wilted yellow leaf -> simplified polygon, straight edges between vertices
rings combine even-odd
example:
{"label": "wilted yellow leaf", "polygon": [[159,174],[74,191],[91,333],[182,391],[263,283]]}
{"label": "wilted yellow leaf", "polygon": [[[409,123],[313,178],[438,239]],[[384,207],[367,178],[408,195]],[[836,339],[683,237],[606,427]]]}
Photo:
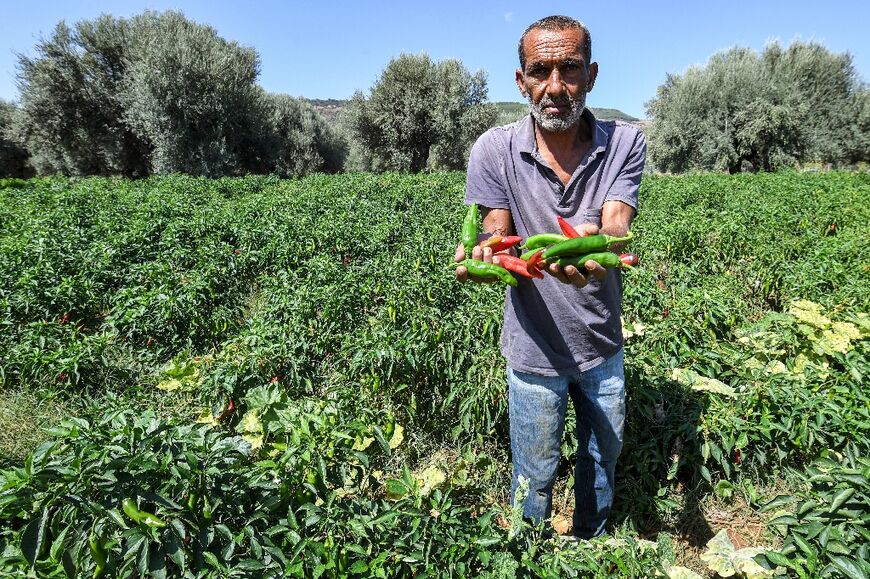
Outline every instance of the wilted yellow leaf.
{"label": "wilted yellow leaf", "polygon": [[788,369],[784,363],[778,360],[771,360],[764,369],[767,374],[784,374],[788,373]]}
{"label": "wilted yellow leaf", "polygon": [[372,437],[366,437],[361,440],[357,440],[353,445],[352,449],[356,451],[363,451],[369,447],[373,443],[375,439]]}
{"label": "wilted yellow leaf", "polygon": [[838,334],[842,335],[851,340],[860,340],[862,336],[861,330],[855,324],[848,322],[834,322],[831,329]]}
{"label": "wilted yellow leaf", "polygon": [[754,558],[765,551],[765,549],[756,547],[747,547],[736,551],[732,557],[732,561],[735,571],[747,579],[763,579],[774,576],[774,571],[766,569],[756,562]]}
{"label": "wilted yellow leaf", "polygon": [[249,433],[242,436],[243,439],[251,444],[253,450],[259,450],[263,446],[264,438],[262,434],[251,434]]}
{"label": "wilted yellow leaf", "polygon": [[219,423],[213,415],[209,408],[204,408],[196,420],[197,423],[208,424],[215,427],[219,425]]}
{"label": "wilted yellow leaf", "polygon": [[420,492],[421,496],[427,496],[434,490],[442,485],[446,482],[446,475],[442,470],[432,464],[416,477],[420,487]]}
{"label": "wilted yellow leaf", "polygon": [[700,575],[689,569],[681,566],[671,566],[667,571],[668,579],[703,579]]}
{"label": "wilted yellow leaf", "polygon": [[796,300],[791,303],[789,310],[789,314],[802,321],[816,328],[823,329],[830,327],[832,321],[822,314],[820,305],[807,300]]}
{"label": "wilted yellow leaf", "polygon": [[394,431],[392,436],[389,442],[389,448],[394,449],[401,445],[403,441],[404,437],[404,429],[400,424],[395,424]]}
{"label": "wilted yellow leaf", "polygon": [[263,425],[258,416],[256,410],[248,410],[239,423],[236,428],[237,432],[245,433],[262,434],[263,432]]}
{"label": "wilted yellow leaf", "polygon": [[843,334],[837,333],[829,329],[823,331],[821,339],[817,343],[826,354],[831,355],[835,353],[847,353],[851,348],[851,343],[849,337]]}
{"label": "wilted yellow leaf", "polygon": [[701,561],[707,564],[708,568],[723,577],[732,577],[736,572],[731,560],[731,557],[735,551],[726,530],[723,529],[707,542],[707,550],[700,557]]}
{"label": "wilted yellow leaf", "polygon": [[706,391],[720,394],[731,397],[736,397],[737,393],[733,388],[716,379],[701,376],[692,370],[675,368],[672,372],[672,379],[681,384],[688,386],[697,391]]}
{"label": "wilted yellow leaf", "polygon": [[170,392],[178,390],[182,387],[182,383],[180,379],[170,378],[159,383],[156,388],[160,390]]}

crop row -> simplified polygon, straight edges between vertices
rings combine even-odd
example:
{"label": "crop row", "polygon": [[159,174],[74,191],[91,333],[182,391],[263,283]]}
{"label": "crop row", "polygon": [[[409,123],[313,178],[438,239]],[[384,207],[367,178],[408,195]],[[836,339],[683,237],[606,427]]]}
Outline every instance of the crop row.
{"label": "crop row", "polygon": [[[479,573],[540,565],[540,575],[611,569],[638,563],[644,575],[664,565],[660,545],[646,558],[630,540],[623,547],[632,555],[610,561],[607,548],[556,561],[552,545],[507,535],[478,508],[490,490],[471,482],[507,447],[503,364],[498,349],[502,287],[455,283],[449,266],[463,214],[464,173],[424,175],[339,175],[285,181],[264,177],[212,181],[179,176],[132,181],[108,179],[44,179],[10,183],[0,194],[0,387],[99,399],[84,423],[65,427],[20,470],[6,471],[0,517],[11,522],[5,537],[20,549],[16,565],[53,554],[31,541],[44,535],[72,549],[71,529],[97,528],[113,551],[117,568],[148,570],[150,557],[179,566],[256,574],[267,559],[285,573],[341,575],[356,564],[356,573],[376,575],[372,561],[401,574],[432,572],[448,564]],[[868,175],[833,173],[646,178],[633,246],[642,265],[623,277],[629,408],[625,449],[620,463],[617,519],[643,532],[673,506],[667,496],[680,488],[732,488],[743,480],[762,482],[788,466],[800,469],[827,450],[866,455],[870,405],[864,382],[870,371],[870,295]],[[187,392],[204,405],[207,426],[190,427],[184,417],[135,419],[123,412],[127,391]],[[179,525],[159,531],[126,529],[108,514],[130,495]],[[162,456],[189,448],[190,463],[217,460],[228,471],[167,470]],[[448,461],[426,488],[424,473],[434,448],[460,448],[464,458]],[[185,507],[192,488],[212,500],[208,526]],[[150,446],[153,432],[173,432],[179,442],[173,448]],[[213,530],[176,553],[171,545],[204,528]],[[82,496],[85,503],[55,511],[61,496]],[[79,471],[117,469],[98,484]],[[270,482],[237,504],[229,496]],[[575,443],[569,427],[564,450],[570,457]],[[75,565],[88,564],[82,551],[72,550]],[[404,444],[391,445],[396,429],[404,433]],[[313,425],[308,416],[334,417]]]}

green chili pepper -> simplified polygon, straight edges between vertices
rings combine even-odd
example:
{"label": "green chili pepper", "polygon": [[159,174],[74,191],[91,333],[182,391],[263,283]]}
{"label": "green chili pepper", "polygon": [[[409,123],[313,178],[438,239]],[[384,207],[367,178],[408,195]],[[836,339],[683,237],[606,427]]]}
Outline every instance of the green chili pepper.
{"label": "green chili pepper", "polygon": [[470,274],[481,277],[496,277],[501,281],[513,287],[518,285],[516,278],[507,270],[497,265],[472,259],[467,259],[456,265],[464,266]]}
{"label": "green chili pepper", "polygon": [[187,504],[188,509],[192,511],[195,510],[198,499],[198,493],[192,490],[191,490],[188,497]]}
{"label": "green chili pepper", "polygon": [[104,573],[107,560],[107,552],[102,541],[92,529],[88,543],[90,552],[95,563],[95,568],[93,576],[94,579],[101,577]]}
{"label": "green chili pepper", "polygon": [[471,258],[473,249],[477,245],[478,227],[478,204],[472,203],[467,210],[462,227],[462,243],[464,247],[466,258]]}
{"label": "green chili pepper", "polygon": [[570,239],[564,235],[553,233],[542,233],[528,237],[521,246],[523,249],[530,250],[538,249],[565,241]]}
{"label": "green chili pepper", "polygon": [[135,501],[129,498],[125,498],[122,502],[122,508],[125,514],[136,523],[157,528],[162,528],[166,527],[166,522],[162,520],[154,514],[142,511],[137,508]]}
{"label": "green chili pepper", "polygon": [[571,238],[551,246],[544,251],[543,258],[548,261],[553,258],[571,256],[582,255],[587,253],[604,251],[612,244],[629,240],[633,238],[633,234],[629,231],[625,237],[615,237],[603,234],[593,235],[582,237]]}
{"label": "green chili pepper", "polygon": [[203,496],[203,502],[202,513],[203,519],[207,522],[211,522],[213,518],[213,513],[212,508],[207,496]]}
{"label": "green chili pepper", "polygon": [[572,265],[578,268],[582,268],[587,261],[591,260],[597,262],[603,267],[610,269],[626,267],[618,255],[611,252],[601,252],[589,253],[577,256],[564,257],[556,259],[556,263],[563,267],[568,265]]}

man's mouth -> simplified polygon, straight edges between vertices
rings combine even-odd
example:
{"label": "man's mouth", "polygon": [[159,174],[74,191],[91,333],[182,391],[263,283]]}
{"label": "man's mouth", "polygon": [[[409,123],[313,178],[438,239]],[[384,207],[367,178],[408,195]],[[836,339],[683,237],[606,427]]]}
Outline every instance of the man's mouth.
{"label": "man's mouth", "polygon": [[570,103],[552,102],[545,101],[541,103],[541,109],[545,114],[552,115],[560,115],[570,111]]}

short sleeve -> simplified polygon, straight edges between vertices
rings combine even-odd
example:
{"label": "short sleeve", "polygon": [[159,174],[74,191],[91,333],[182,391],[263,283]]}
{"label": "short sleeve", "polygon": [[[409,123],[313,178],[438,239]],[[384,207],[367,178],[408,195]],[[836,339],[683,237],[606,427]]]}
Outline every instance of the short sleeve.
{"label": "short sleeve", "polygon": [[481,136],[474,144],[471,151],[468,164],[465,200],[467,204],[475,203],[485,207],[499,209],[510,209],[510,205],[504,178],[504,164],[503,155],[499,154],[498,138],[491,130]]}
{"label": "short sleeve", "polygon": [[644,168],[646,156],[646,144],[643,132],[637,131],[629,153],[623,166],[614,182],[607,193],[604,201],[620,201],[637,210],[638,206],[638,193]]}

